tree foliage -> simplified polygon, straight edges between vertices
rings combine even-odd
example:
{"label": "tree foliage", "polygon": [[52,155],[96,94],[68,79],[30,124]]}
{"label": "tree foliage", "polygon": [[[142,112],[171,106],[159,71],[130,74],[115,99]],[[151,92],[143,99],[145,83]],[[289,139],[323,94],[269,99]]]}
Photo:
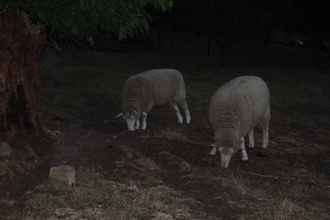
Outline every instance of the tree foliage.
{"label": "tree foliage", "polygon": [[171,8],[174,0],[0,0],[0,9],[9,8],[17,8],[25,11],[35,20],[47,26],[50,34],[57,33],[66,34],[76,36],[92,36],[101,33],[113,33],[120,39],[124,39],[148,31],[151,18],[151,12],[158,11],[163,12]]}

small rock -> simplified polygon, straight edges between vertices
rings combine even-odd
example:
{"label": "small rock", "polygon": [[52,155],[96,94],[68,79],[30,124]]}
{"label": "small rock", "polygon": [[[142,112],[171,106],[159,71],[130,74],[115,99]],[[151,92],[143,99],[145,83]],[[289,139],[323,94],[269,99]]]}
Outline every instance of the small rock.
{"label": "small rock", "polygon": [[51,167],[49,173],[49,178],[56,181],[61,182],[70,186],[74,186],[76,184],[76,180],[75,179],[76,173],[75,169],[71,166],[67,165],[61,165],[59,166]]}
{"label": "small rock", "polygon": [[162,166],[164,166],[176,172],[183,173],[190,173],[191,171],[191,167],[189,163],[187,162],[182,158],[178,156],[174,155],[167,151],[163,151],[159,153],[159,159],[161,162]]}
{"label": "small rock", "polygon": [[176,220],[185,220],[192,219],[192,217],[188,210],[184,209],[176,209],[175,213],[174,215]]}
{"label": "small rock", "polygon": [[158,212],[153,215],[154,217],[150,220],[174,220],[174,218],[170,215],[165,213],[159,212]]}
{"label": "small rock", "polygon": [[147,170],[157,172],[155,173],[159,173],[161,170],[159,166],[151,159],[149,158],[145,158],[146,157],[142,158],[139,158],[135,160],[134,159],[134,163],[139,166],[142,167]]}
{"label": "small rock", "polygon": [[62,134],[61,131],[57,130],[55,130],[45,129],[46,134],[50,136],[52,138],[56,139]]}
{"label": "small rock", "polygon": [[121,154],[123,154],[125,158],[129,159],[130,160],[134,158],[139,158],[144,156],[141,153],[130,147],[125,145],[121,145],[117,147]]}
{"label": "small rock", "polygon": [[137,185],[132,181],[131,180],[128,186],[128,191],[133,192],[138,192],[139,190]]}
{"label": "small rock", "polygon": [[6,142],[1,142],[0,145],[0,158],[9,158],[12,154],[12,149],[10,145]]}
{"label": "small rock", "polygon": [[56,217],[60,218],[61,219],[70,217],[68,218],[72,219],[78,219],[80,217],[81,213],[80,211],[77,211],[71,208],[57,208],[54,213]]}

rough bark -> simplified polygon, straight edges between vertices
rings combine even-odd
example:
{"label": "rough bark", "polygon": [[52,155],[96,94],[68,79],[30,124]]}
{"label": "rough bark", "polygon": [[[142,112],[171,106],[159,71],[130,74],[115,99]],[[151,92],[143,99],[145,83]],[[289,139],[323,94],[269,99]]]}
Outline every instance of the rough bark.
{"label": "rough bark", "polygon": [[44,27],[33,24],[26,14],[22,12],[11,10],[0,11],[0,117],[0,130],[2,134],[7,134],[19,130],[30,130],[34,132],[38,132],[42,131],[38,109],[39,105],[37,91],[40,84],[39,74],[40,56],[42,50],[46,44],[46,31]]}

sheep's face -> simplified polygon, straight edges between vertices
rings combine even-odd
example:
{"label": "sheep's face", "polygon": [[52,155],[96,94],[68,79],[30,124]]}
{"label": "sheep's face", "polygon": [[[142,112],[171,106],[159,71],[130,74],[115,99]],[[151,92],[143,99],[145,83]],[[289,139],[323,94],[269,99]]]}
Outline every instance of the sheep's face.
{"label": "sheep's face", "polygon": [[228,167],[231,160],[232,156],[235,152],[234,148],[232,147],[219,147],[219,151],[221,156],[221,166],[222,168],[226,168]]}
{"label": "sheep's face", "polygon": [[137,124],[139,123],[139,119],[140,115],[137,110],[133,109],[134,110],[129,110],[125,112],[124,111],[123,117],[125,120],[129,131],[135,131],[138,126]]}
{"label": "sheep's face", "polygon": [[221,134],[216,137],[216,144],[218,147],[221,157],[221,166],[222,168],[226,168],[228,167],[230,162],[233,155],[239,148],[239,143],[238,139],[235,134],[235,132],[229,131],[223,131]]}

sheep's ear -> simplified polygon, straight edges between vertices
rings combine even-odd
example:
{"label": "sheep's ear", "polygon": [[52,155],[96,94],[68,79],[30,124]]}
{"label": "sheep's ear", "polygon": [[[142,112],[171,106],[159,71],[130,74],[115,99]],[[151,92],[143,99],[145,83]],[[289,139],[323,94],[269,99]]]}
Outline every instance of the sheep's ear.
{"label": "sheep's ear", "polygon": [[117,113],[116,118],[124,117],[123,116],[123,112],[122,112],[118,114]]}

